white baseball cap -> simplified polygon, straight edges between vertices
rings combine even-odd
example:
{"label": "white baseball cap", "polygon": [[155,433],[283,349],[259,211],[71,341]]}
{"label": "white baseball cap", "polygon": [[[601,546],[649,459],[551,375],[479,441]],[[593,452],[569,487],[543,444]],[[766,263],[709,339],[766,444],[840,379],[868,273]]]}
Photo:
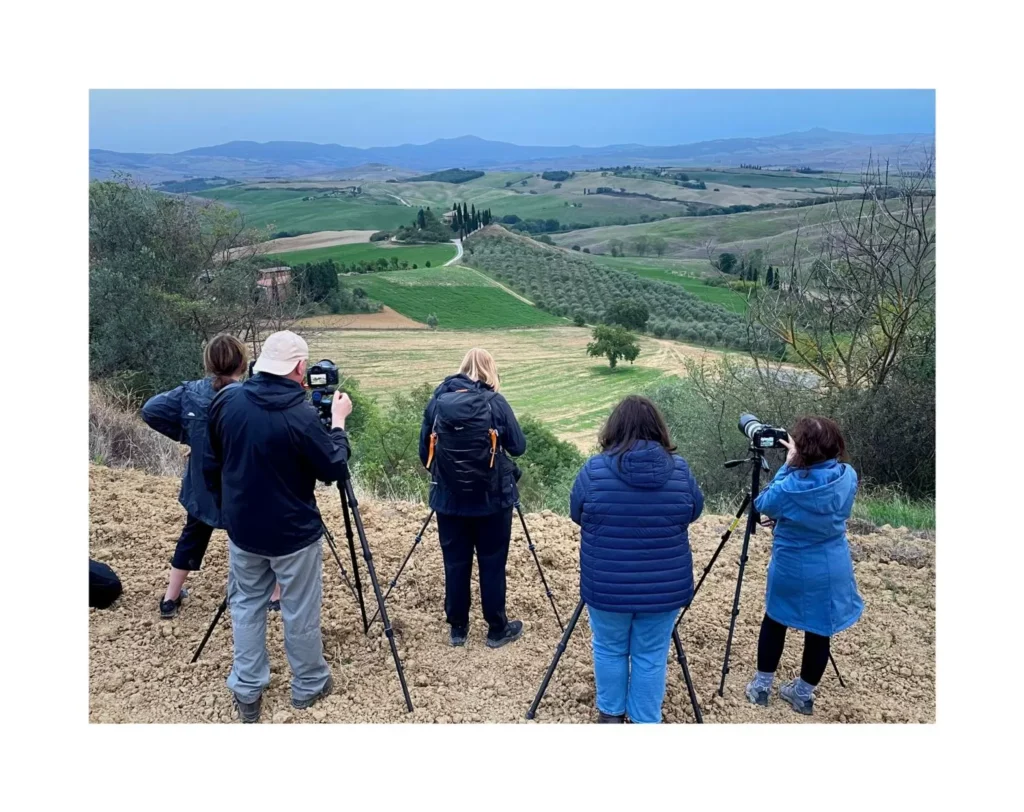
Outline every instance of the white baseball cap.
{"label": "white baseball cap", "polygon": [[261,352],[254,366],[254,372],[265,372],[275,375],[285,376],[292,372],[300,361],[308,360],[309,352],[307,343],[298,335],[290,331],[281,331],[271,334],[263,343]]}

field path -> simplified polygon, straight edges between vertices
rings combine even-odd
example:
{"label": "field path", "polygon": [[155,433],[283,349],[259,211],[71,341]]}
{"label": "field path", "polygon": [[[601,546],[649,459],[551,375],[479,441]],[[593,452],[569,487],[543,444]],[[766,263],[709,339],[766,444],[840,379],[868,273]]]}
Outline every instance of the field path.
{"label": "field path", "polygon": [[455,257],[445,263],[445,266],[452,265],[458,262],[462,258],[463,254],[463,249],[461,240],[456,239],[451,241],[455,245],[457,249],[457,253]]}
{"label": "field path", "polygon": [[[529,305],[533,306],[534,302],[520,295],[513,290],[498,282],[491,277],[478,270],[464,265],[460,265],[465,269],[477,274],[487,281],[488,283],[501,289],[513,297]],[[456,261],[454,260],[445,264],[451,264]]]}
{"label": "field path", "polygon": [[[284,253],[356,243],[368,243],[374,230],[346,230],[342,231],[322,231],[291,237],[274,239],[262,243],[257,246],[257,253],[262,254]],[[237,248],[228,250],[228,258],[236,259],[252,249],[246,248]]]}
{"label": "field path", "polygon": [[403,205],[407,207],[411,207],[410,203],[400,196],[396,194],[385,192],[386,195],[395,199],[399,201]]}

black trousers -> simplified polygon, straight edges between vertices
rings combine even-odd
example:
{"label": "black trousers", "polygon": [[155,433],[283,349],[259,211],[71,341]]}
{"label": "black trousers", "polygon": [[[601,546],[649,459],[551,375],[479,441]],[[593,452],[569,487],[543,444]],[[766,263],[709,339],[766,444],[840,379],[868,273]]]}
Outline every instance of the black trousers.
{"label": "black trousers", "polygon": [[193,571],[199,570],[208,547],[214,528],[189,514],[178,541],[171,562],[171,566],[177,569]]}
{"label": "black trousers", "polygon": [[[775,621],[765,614],[762,622],[758,644],[757,670],[766,673],[774,673],[778,666],[784,647],[787,627]],[[814,686],[818,685],[828,664],[830,649],[830,638],[805,631],[805,637],[800,676],[807,683]]]}
{"label": "black trousers", "polygon": [[471,575],[474,549],[477,557],[483,615],[488,624],[490,634],[497,637],[508,625],[505,611],[506,591],[506,565],[511,535],[512,507],[490,515],[479,517],[465,517],[437,513],[438,530],[445,569],[445,609],[447,621],[451,626],[466,627],[469,621]]}

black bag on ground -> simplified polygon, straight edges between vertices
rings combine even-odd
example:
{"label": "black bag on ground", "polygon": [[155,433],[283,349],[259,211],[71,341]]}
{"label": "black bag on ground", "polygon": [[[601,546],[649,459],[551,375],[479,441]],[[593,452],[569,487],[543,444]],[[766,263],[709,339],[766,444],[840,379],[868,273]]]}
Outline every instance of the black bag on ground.
{"label": "black bag on ground", "polygon": [[90,608],[105,609],[112,605],[122,593],[122,586],[118,577],[110,567],[97,561],[89,559],[89,604]]}
{"label": "black bag on ground", "polygon": [[482,387],[443,393],[437,398],[436,411],[430,442],[428,467],[435,478],[443,482],[448,491],[463,496],[497,493],[500,489],[500,478],[497,458],[500,451],[497,432],[494,427],[490,403],[495,393]]}

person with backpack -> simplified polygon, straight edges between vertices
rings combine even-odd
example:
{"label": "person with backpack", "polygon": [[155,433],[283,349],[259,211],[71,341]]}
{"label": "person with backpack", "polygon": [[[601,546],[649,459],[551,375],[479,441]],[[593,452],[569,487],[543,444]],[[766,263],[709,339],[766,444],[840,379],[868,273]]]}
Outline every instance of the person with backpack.
{"label": "person with backpack", "polygon": [[858,484],[857,472],[844,461],[847,453],[839,425],[825,417],[804,417],[798,420],[784,443],[788,450],[786,461],[769,484],[755,499],[754,508],[774,521],[772,551],[767,576],[765,610],[758,641],[756,673],[744,691],[751,704],[767,706],[789,628],[805,632],[800,675],[779,687],[779,697],[799,713],[812,716],[815,690],[829,662],[831,637],[858,622],[865,605],[857,589],[845,524],[852,511]]}
{"label": "person with backpack", "polygon": [[591,626],[598,723],[660,723],[666,684],[667,658],[671,635],[681,609],[691,603],[694,592],[692,556],[687,529],[703,513],[704,497],[684,458],[676,454],[663,416],[649,398],[629,396],[616,406],[598,437],[601,453],[588,459],[578,475],[570,495],[570,517],[581,529],[580,574],[581,599],[586,603]]}
{"label": "person with backpack", "polygon": [[445,609],[452,646],[463,646],[468,638],[472,560],[476,551],[483,614],[488,626],[486,645],[495,649],[520,638],[523,630],[523,621],[506,619],[506,565],[511,536],[512,512],[517,499],[516,482],[520,471],[508,456],[520,456],[526,451],[526,439],[507,400],[499,393],[500,383],[494,360],[486,350],[475,348],[466,353],[458,373],[447,377],[436,389],[425,410],[420,434],[419,457],[431,476],[429,506],[435,511],[445,571]]}
{"label": "person with backpack", "polygon": [[[141,411],[142,420],[153,429],[175,441],[188,446],[186,466],[178,499],[187,512],[186,522],[178,541],[172,559],[168,586],[159,606],[161,619],[174,619],[188,593],[184,586],[190,572],[200,569],[214,529],[222,527],[219,506],[205,485],[201,464],[208,441],[207,417],[210,405],[215,395],[222,389],[241,380],[247,366],[247,349],[239,339],[230,334],[219,334],[208,343],[204,351],[204,366],[208,376],[200,380],[185,382],[173,390],[155,395],[146,402]],[[280,591],[278,586],[270,606],[274,610]]]}

